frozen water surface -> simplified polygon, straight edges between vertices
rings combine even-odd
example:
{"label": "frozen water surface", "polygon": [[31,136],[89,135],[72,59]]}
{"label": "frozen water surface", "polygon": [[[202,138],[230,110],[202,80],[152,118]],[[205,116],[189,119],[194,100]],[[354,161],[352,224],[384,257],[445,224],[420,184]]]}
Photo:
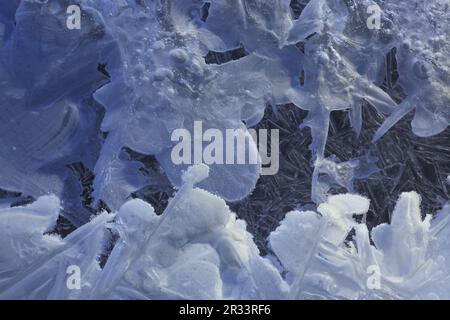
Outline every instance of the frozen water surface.
{"label": "frozen water surface", "polygon": [[[448,237],[450,153],[450,43],[450,6],[447,0],[414,1],[342,0],[210,0],[111,1],[107,0],[46,1],[16,0],[0,2],[0,298],[43,299],[166,299],[429,298],[450,298]],[[182,127],[194,135],[194,121],[203,121],[204,130],[263,128],[280,130],[280,170],[275,176],[261,176],[261,163],[242,165],[173,165],[171,132]],[[81,7],[81,29],[67,29],[67,8],[71,3]],[[69,290],[65,273],[71,265],[80,268],[81,290]],[[368,8],[379,13],[379,26],[374,28]],[[255,153],[257,145],[250,139],[247,146]]]}

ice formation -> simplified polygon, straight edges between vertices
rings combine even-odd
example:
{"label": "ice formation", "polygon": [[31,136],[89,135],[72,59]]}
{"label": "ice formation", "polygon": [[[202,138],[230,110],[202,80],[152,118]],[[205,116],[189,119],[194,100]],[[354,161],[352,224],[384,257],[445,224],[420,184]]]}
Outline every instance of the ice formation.
{"label": "ice formation", "polygon": [[[412,110],[411,132],[426,138],[446,131],[450,122],[450,68],[449,61],[450,7],[448,1],[317,0],[301,1],[302,10],[298,18],[293,14],[290,0],[72,0],[13,0],[0,2],[0,123],[0,191],[0,230],[0,298],[115,298],[119,299],[210,298],[260,299],[307,298],[450,298],[450,280],[448,276],[448,202],[439,213],[421,217],[419,194],[413,192],[401,194],[389,224],[382,224],[370,230],[354,216],[368,213],[370,200],[351,193],[331,195],[334,184],[353,192],[354,179],[365,179],[379,170],[369,154],[346,161],[325,155],[331,113],[346,110],[356,135],[362,132],[364,108],[373,108],[387,118],[373,136],[374,144]],[[261,164],[244,165],[176,166],[170,160],[171,132],[181,127],[192,132],[194,121],[201,121],[210,128],[244,130],[259,123],[266,109],[290,103],[308,113],[300,128],[309,128],[312,139],[311,210],[299,209],[289,213],[268,239],[274,256],[261,257],[244,221],[237,218],[224,202],[241,200],[253,192],[260,175]],[[147,173],[142,162],[129,155],[133,153],[154,157],[177,192],[162,215],[157,215],[151,205],[130,195],[145,187],[159,188],[163,182],[159,174]],[[390,66],[386,64],[386,55],[395,56],[398,75],[394,81],[405,96],[399,101],[381,87],[384,81],[392,82]],[[66,27],[67,7],[70,3],[82,7],[82,29],[73,31]],[[80,266],[82,289],[70,291],[66,285],[66,269],[72,265]],[[380,29],[367,27],[367,8],[374,5],[380,9]],[[64,238],[55,233],[60,217],[68,220],[77,229]],[[18,197],[25,197],[27,205],[17,204]],[[247,144],[255,152],[256,144],[250,139]]]}
{"label": "ice formation", "polygon": [[[370,234],[365,223],[356,223],[351,214],[366,214],[369,204],[368,199],[357,195],[346,194],[329,197],[327,202],[320,205],[317,209],[321,216],[313,212],[289,212],[280,227],[269,237],[275,253],[288,271],[288,278],[292,278],[291,298],[327,298],[331,297],[345,299],[448,299],[448,261],[444,247],[447,240],[446,228],[449,211],[448,204],[432,222],[429,214],[422,220],[420,209],[420,197],[414,192],[402,194],[392,215],[391,224],[382,224],[372,229]],[[355,231],[352,242],[344,246],[344,241],[351,229]],[[371,287],[371,279],[375,280]]]}
{"label": "ice formation", "polygon": [[[261,257],[249,233],[245,231],[245,222],[236,219],[223,200],[201,189],[194,188],[194,184],[208,177],[208,167],[201,165],[192,168],[184,176],[185,183],[169,204],[163,215],[157,216],[150,205],[138,199],[128,201],[115,214],[102,213],[64,239],[48,233],[55,224],[60,206],[58,199],[52,196],[42,197],[27,207],[4,209],[0,214],[1,237],[4,242],[0,255],[2,279],[0,285],[0,298],[7,299],[20,298],[43,299],[91,298],[102,299],[220,299],[224,298],[249,299],[273,299],[281,297],[288,290],[278,271],[268,260]],[[81,267],[81,290],[69,290],[66,284],[66,269],[72,264]],[[119,236],[104,267],[100,268],[98,258],[110,240],[109,231]],[[28,228],[20,227],[27,221]]]}
{"label": "ice formation", "polygon": [[[245,222],[237,219],[222,199],[194,185],[208,176],[208,167],[199,165],[190,168],[184,175],[184,183],[161,217],[155,214],[152,206],[138,199],[128,201],[114,214],[102,213],[64,239],[52,233],[61,204],[55,196],[46,196],[27,206],[1,209],[0,216],[2,247],[0,254],[1,267],[0,298],[59,299],[273,299],[302,298],[450,298],[448,267],[450,257],[446,248],[449,237],[448,219],[450,213],[448,204],[432,222],[429,215],[422,219],[420,209],[420,197],[414,192],[401,194],[390,224],[379,225],[370,232],[374,245],[370,243],[368,230],[365,224],[356,222],[352,215],[364,215],[369,207],[369,200],[359,195],[345,194],[331,196],[314,211],[295,211],[288,213],[278,229],[270,235],[270,243],[276,257],[261,257],[250,235],[245,229]],[[81,278],[80,290],[70,290],[66,283],[66,269],[72,265],[79,266]],[[99,259],[111,240],[111,234],[117,235],[104,267],[99,266]],[[378,287],[368,287],[371,268],[379,272]],[[351,242],[345,242],[352,228],[356,231]],[[282,278],[280,270],[286,270],[287,276]]]}

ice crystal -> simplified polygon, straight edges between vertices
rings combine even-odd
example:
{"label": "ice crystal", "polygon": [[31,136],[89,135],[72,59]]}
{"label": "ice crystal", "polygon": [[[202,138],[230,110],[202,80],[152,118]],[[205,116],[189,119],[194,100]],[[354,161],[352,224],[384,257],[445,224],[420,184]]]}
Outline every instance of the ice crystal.
{"label": "ice crystal", "polygon": [[[114,214],[102,213],[63,239],[49,232],[54,227],[61,205],[55,196],[41,197],[34,203],[24,207],[6,208],[0,211],[2,277],[0,284],[0,297],[4,299],[20,298],[39,299],[75,299],[79,298],[112,299],[253,299],[320,298],[448,298],[448,258],[447,250],[449,206],[445,206],[432,222],[429,214],[422,220],[420,209],[420,197],[414,192],[402,194],[393,213],[391,224],[379,225],[371,231],[372,246],[366,224],[354,220],[353,215],[365,215],[369,207],[369,200],[359,195],[345,194],[331,196],[314,211],[288,213],[280,226],[270,236],[270,245],[283,266],[278,266],[273,259],[261,257],[249,233],[245,231],[245,222],[237,219],[222,199],[194,185],[207,177],[209,168],[203,165],[191,167],[184,175],[184,183],[161,216],[156,215],[151,205],[137,199],[128,201]],[[66,285],[65,270],[74,265],[81,269],[81,286],[79,290],[72,290]],[[367,287],[369,267],[380,271],[378,287]],[[353,228],[356,232],[352,242],[345,241]],[[102,268],[98,260],[106,253],[107,258]],[[278,268],[287,270],[286,280],[282,278]],[[113,244],[111,234],[115,235]]]}
{"label": "ice crystal", "polygon": [[[447,0],[379,0],[210,0],[72,0],[12,0],[0,2],[0,244],[0,298],[14,298],[219,299],[316,298],[449,298],[447,232],[449,201],[450,45],[450,8]],[[175,165],[171,158],[173,130],[186,129],[194,135],[194,121],[202,121],[204,129],[241,130],[257,127],[281,129],[280,172],[272,177],[260,177],[262,163],[239,165]],[[81,270],[82,289],[71,291],[66,282],[66,270],[74,265]],[[81,8],[80,30],[67,27],[69,4]],[[247,147],[256,154],[256,142],[247,138]],[[379,22],[372,23],[369,11],[379,14]],[[381,276],[370,283],[367,270]]]}

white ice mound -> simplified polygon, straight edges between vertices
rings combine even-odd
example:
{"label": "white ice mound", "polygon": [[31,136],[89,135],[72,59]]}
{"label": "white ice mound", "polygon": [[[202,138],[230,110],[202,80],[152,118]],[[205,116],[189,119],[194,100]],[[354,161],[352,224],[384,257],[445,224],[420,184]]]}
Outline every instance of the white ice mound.
{"label": "white ice mound", "polygon": [[[306,212],[295,211],[288,214],[278,229],[270,235],[270,245],[288,273],[287,280],[291,283],[290,298],[332,298],[345,299],[408,298],[448,298],[450,294],[450,283],[448,273],[450,262],[448,252],[444,247],[447,242],[449,207],[445,207],[437,216],[435,223],[430,224],[431,216],[427,216],[423,220],[420,210],[420,196],[413,192],[402,194],[393,213],[391,223],[379,225],[369,233],[365,224],[357,222],[347,214],[363,214],[367,212],[369,201],[363,197],[351,195],[331,196],[327,203],[320,205],[318,209],[322,216],[310,211]],[[351,229],[355,230],[352,243],[345,241]],[[374,241],[371,245],[370,238]]]}
{"label": "white ice mound", "polygon": [[[5,244],[1,244],[2,261],[9,261],[16,255],[22,255],[27,265],[5,268],[6,264],[0,264],[0,273],[3,277],[0,298],[47,298],[134,299],[222,299],[226,298],[245,299],[274,299],[283,297],[287,291],[287,287],[278,271],[268,260],[261,257],[252,237],[245,229],[245,222],[236,219],[223,200],[202,189],[194,188],[194,184],[207,177],[207,167],[201,165],[190,169],[185,175],[186,181],[161,216],[157,216],[151,206],[141,200],[131,200],[124,204],[117,213],[100,215],[62,240],[57,236],[43,234],[49,225],[46,220],[45,228],[35,229],[36,237],[43,240],[28,242],[26,228],[15,228],[14,238],[17,248],[28,244],[30,248],[26,251],[2,250]],[[80,290],[70,290],[66,284],[66,268],[72,265],[79,266],[81,277]],[[111,232],[118,237],[104,267],[100,268],[98,259],[104,250]],[[54,202],[53,198],[42,198],[28,207],[12,209],[23,215],[31,215],[33,207],[43,209],[41,203]],[[9,212],[5,210],[0,212],[0,219]],[[6,228],[9,224],[1,221],[1,226]],[[46,239],[50,244],[40,244]],[[11,219],[21,219],[19,215]],[[56,213],[51,218],[56,219]]]}
{"label": "white ice mound", "polygon": [[106,214],[101,214],[87,224],[81,227],[64,239],[50,233],[56,223],[60,209],[60,202],[55,196],[45,196],[40,198],[34,203],[25,207],[20,207],[0,210],[0,236],[1,240],[0,249],[0,299],[62,299],[79,296],[89,284],[84,285],[78,290],[72,291],[68,290],[66,278],[66,271],[68,267],[74,265],[85,271],[81,275],[81,283],[101,270],[97,260],[102,248],[104,235],[107,222],[111,221],[112,217]]}
{"label": "white ice mound", "polygon": [[0,292],[3,292],[10,281],[8,280],[14,279],[14,275],[22,273],[35,261],[61,246],[61,242],[59,238],[43,235],[54,227],[60,208],[60,202],[56,197],[52,196],[40,198],[34,203],[24,208],[12,208],[2,209],[0,213],[0,241],[1,245],[0,256]]}
{"label": "white ice mound", "polygon": [[[53,196],[42,197],[27,207],[0,209],[0,298],[5,299],[281,299],[285,298],[364,299],[393,298],[450,298],[450,279],[449,275],[450,255],[448,248],[450,236],[450,206],[446,205],[431,223],[431,216],[422,217],[420,211],[420,197],[414,192],[402,194],[393,213],[391,223],[379,225],[369,233],[365,224],[355,220],[354,215],[364,217],[370,202],[362,196],[350,194],[330,196],[327,201],[319,206],[318,211],[291,211],[269,238],[271,247],[281,265],[276,268],[269,259],[261,257],[243,221],[237,219],[222,199],[193,185],[207,176],[207,166],[192,167],[185,175],[186,182],[171,201],[163,214],[157,217],[151,205],[137,199],[128,201],[114,214],[102,213],[64,239],[51,233],[60,209],[60,202]],[[74,288],[67,284],[75,276],[67,271],[75,266],[79,271],[79,288]],[[100,259],[108,255],[105,265],[101,266]],[[280,273],[284,269],[286,275],[283,279]]]}

